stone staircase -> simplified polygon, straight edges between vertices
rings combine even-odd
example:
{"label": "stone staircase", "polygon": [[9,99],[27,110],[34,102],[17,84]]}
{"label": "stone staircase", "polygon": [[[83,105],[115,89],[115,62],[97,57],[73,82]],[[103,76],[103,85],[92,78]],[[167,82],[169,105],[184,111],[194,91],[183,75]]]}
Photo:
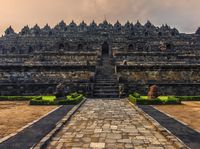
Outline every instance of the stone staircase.
{"label": "stone staircase", "polygon": [[97,72],[96,72],[94,85],[93,96],[96,98],[119,98],[119,85],[117,77],[114,73],[114,66],[112,64],[112,59],[104,56],[101,60],[100,63],[102,63],[98,66],[97,67]]}

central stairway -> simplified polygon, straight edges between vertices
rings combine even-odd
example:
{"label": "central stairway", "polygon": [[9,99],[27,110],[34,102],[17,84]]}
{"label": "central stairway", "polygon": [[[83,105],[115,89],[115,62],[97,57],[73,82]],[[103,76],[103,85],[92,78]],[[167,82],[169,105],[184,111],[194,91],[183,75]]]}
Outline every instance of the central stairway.
{"label": "central stairway", "polygon": [[95,77],[94,85],[93,96],[97,98],[119,98],[119,85],[117,75],[115,75],[114,66],[113,64],[112,66],[112,59],[108,57],[104,56],[103,56],[100,62],[100,64],[101,65],[97,66],[97,69]]}

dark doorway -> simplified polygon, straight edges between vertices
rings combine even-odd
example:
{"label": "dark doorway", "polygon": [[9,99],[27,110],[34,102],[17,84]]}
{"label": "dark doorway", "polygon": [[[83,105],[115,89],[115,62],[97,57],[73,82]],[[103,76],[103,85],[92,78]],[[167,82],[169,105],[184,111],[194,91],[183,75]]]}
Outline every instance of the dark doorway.
{"label": "dark doorway", "polygon": [[173,49],[172,48],[172,45],[169,43],[166,44],[166,49],[169,50]]}
{"label": "dark doorway", "polygon": [[83,45],[82,44],[78,44],[77,50],[78,49],[79,50],[83,50]]}
{"label": "dark doorway", "polygon": [[106,42],[104,42],[102,46],[102,55],[109,55],[109,44]]}
{"label": "dark doorway", "polygon": [[129,44],[128,49],[129,50],[133,50],[134,48],[133,44]]}
{"label": "dark doorway", "polygon": [[62,49],[64,49],[64,46],[61,42],[59,45],[59,50]]}

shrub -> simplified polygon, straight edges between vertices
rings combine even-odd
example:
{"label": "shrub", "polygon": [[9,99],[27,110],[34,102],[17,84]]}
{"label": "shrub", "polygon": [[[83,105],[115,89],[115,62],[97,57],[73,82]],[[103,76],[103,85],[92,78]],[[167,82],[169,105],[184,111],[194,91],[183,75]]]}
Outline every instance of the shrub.
{"label": "shrub", "polygon": [[75,105],[79,103],[81,101],[79,100],[60,100],[56,102],[58,105]]}
{"label": "shrub", "polygon": [[142,105],[155,105],[162,104],[162,101],[159,99],[150,100],[144,99],[140,99],[139,101],[138,99],[136,103]]}
{"label": "shrub", "polygon": [[38,100],[36,101],[41,100],[43,99],[40,95],[40,97],[36,97],[31,100]]}
{"label": "shrub", "polygon": [[30,103],[30,105],[54,105],[54,102],[49,101],[45,100],[31,100]]}
{"label": "shrub", "polygon": [[36,97],[31,100],[30,101],[30,105],[54,105],[54,103],[55,105],[54,100],[50,100],[44,99],[45,95],[44,97],[40,96]]}
{"label": "shrub", "polygon": [[141,95],[139,93],[135,92],[131,95],[137,98],[140,98]]}
{"label": "shrub", "polygon": [[79,94],[75,93],[77,94],[72,94],[67,96],[67,100],[82,100],[83,96],[82,94]]}
{"label": "shrub", "polygon": [[138,98],[134,97],[131,93],[131,95],[129,95],[129,100],[133,103],[135,103],[141,105],[154,105],[169,104],[180,104],[181,102],[179,99],[173,96],[165,96],[164,98],[162,97],[159,98],[159,97],[153,100],[150,100],[148,99],[144,96],[140,96],[140,98]]}
{"label": "shrub", "polygon": [[83,99],[83,95],[82,94],[74,93],[69,95],[68,94],[67,99],[59,100],[54,100],[55,98],[55,96],[45,96],[39,97],[41,96],[33,98],[30,102],[31,105],[73,105],[77,104]]}
{"label": "shrub", "polygon": [[37,98],[32,98],[34,99],[30,100],[30,105],[54,105],[54,102],[50,100],[43,100],[43,98],[41,97],[35,97]]}
{"label": "shrub", "polygon": [[200,96],[174,96],[177,98],[181,100],[182,101],[200,101]]}
{"label": "shrub", "polygon": [[168,104],[180,104],[181,102],[181,100],[180,99],[175,97],[176,96],[168,96],[167,103]]}
{"label": "shrub", "polygon": [[79,96],[80,95],[76,92],[74,93],[72,93],[71,96],[73,98],[75,98]]}
{"label": "shrub", "polygon": [[137,99],[132,95],[129,95],[129,99],[132,103],[136,103]]}

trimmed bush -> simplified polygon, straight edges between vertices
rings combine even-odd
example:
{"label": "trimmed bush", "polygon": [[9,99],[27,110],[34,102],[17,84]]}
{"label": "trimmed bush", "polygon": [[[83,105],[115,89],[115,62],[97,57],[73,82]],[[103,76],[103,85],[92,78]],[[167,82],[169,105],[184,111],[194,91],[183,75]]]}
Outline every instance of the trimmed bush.
{"label": "trimmed bush", "polygon": [[45,100],[31,100],[30,103],[30,105],[54,105],[54,102],[49,101]]}
{"label": "trimmed bush", "polygon": [[74,94],[73,92],[70,96],[73,98],[75,98],[79,96],[80,94],[79,95],[76,91]]}
{"label": "trimmed bush", "polygon": [[141,95],[139,93],[135,92],[132,94],[133,97],[140,98]]}
{"label": "trimmed bush", "polygon": [[75,105],[79,103],[81,101],[77,100],[60,100],[56,102],[58,105]]}
{"label": "trimmed bush", "polygon": [[129,100],[133,103],[140,105],[161,105],[176,104],[181,104],[181,100],[180,100],[177,98],[173,96],[162,96],[152,100],[150,100],[147,98],[145,97],[147,96],[140,96],[140,98],[135,98],[137,97],[133,96],[135,94],[131,94],[130,96],[129,94]]}
{"label": "trimmed bush", "polygon": [[181,100],[182,101],[200,101],[200,96],[174,96],[177,98]]}
{"label": "trimmed bush", "polygon": [[30,101],[30,105],[54,105],[54,101],[49,100],[45,100],[41,97],[36,97],[31,100]]}
{"label": "trimmed bush", "polygon": [[79,94],[75,96],[73,95],[71,95],[67,96],[67,99],[70,100],[80,100],[84,97],[83,96],[82,94]]}
{"label": "trimmed bush", "polygon": [[75,93],[73,93],[69,95],[68,94],[67,99],[59,100],[54,100],[57,98],[54,96],[45,96],[37,97],[33,98],[30,102],[31,105],[73,105],[78,104],[81,100],[82,102],[82,100],[84,96],[81,94]]}
{"label": "trimmed bush", "polygon": [[132,103],[136,103],[137,99],[132,95],[129,95],[129,99]]}

